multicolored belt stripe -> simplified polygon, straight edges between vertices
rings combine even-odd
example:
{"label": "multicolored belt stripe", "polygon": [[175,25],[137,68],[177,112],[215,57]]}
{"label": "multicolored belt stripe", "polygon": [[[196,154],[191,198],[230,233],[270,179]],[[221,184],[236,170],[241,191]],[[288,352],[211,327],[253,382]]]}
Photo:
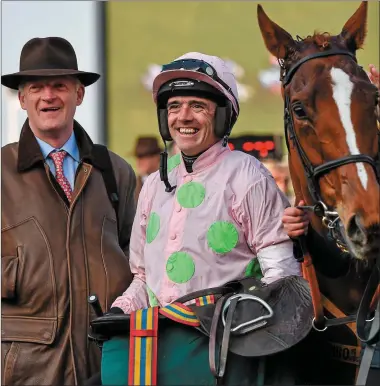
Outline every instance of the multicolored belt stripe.
{"label": "multicolored belt stripe", "polygon": [[195,299],[195,304],[198,306],[202,306],[210,304],[214,304],[215,302],[215,300],[214,295],[209,295],[201,297]]}
{"label": "multicolored belt stripe", "polygon": [[158,326],[158,307],[149,308],[141,310],[131,313],[130,318],[130,337],[129,360],[129,376],[128,385],[157,385],[157,348]]}
{"label": "multicolored belt stripe", "polygon": [[160,308],[159,312],[163,315],[172,320],[186,325],[195,326],[199,326],[200,322],[194,312],[188,307],[180,303],[175,302],[166,306],[167,307]]}

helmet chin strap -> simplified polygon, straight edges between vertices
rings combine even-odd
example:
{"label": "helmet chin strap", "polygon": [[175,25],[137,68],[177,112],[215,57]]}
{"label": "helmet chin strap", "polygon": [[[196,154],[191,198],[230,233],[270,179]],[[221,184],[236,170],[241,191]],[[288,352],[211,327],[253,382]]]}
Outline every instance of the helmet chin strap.
{"label": "helmet chin strap", "polygon": [[[168,155],[167,148],[166,140],[165,140],[161,137],[163,139],[164,145],[164,151],[160,153],[160,168],[159,166],[160,178],[163,183],[164,181],[165,187],[166,185],[165,191],[169,193],[173,191],[176,187],[176,185],[172,186],[171,185],[168,179],[167,166]],[[227,146],[228,142],[229,135],[227,134],[223,137],[223,141],[222,146],[225,147]]]}
{"label": "helmet chin strap", "polygon": [[168,155],[166,142],[163,138],[164,146],[164,151],[160,153],[160,169],[159,167],[160,177],[161,181],[163,181],[166,187],[165,191],[170,193],[171,192],[176,188],[176,184],[175,186],[171,186],[168,179],[167,166]]}

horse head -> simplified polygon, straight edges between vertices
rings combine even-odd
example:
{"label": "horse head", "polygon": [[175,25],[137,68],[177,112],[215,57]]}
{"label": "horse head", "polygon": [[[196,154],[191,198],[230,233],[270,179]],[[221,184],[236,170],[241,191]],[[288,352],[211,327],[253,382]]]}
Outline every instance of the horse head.
{"label": "horse head", "polygon": [[317,210],[312,217],[312,227],[324,236],[329,231],[343,249],[346,248],[357,259],[372,261],[380,254],[380,216],[379,177],[376,170],[379,160],[379,145],[377,121],[375,111],[379,101],[378,90],[370,81],[365,71],[357,62],[355,55],[357,50],[363,46],[365,40],[368,2],[363,1],[357,10],[344,25],[339,35],[332,35],[328,33],[315,33],[310,37],[293,39],[291,35],[268,17],[262,7],[258,4],[258,22],[266,46],[270,53],[277,57],[281,66],[282,95],[285,103],[285,127],[289,153],[289,166],[296,197],[296,204],[302,199],[309,205],[316,205]]}

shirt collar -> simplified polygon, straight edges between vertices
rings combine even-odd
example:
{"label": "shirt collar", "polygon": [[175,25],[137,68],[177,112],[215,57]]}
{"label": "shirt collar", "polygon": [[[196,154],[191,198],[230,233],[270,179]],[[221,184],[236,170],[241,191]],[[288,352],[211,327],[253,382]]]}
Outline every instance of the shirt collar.
{"label": "shirt collar", "polygon": [[[206,168],[215,162],[219,155],[223,153],[229,152],[231,151],[228,145],[223,147],[223,139],[217,142],[198,157],[195,161],[192,167],[193,169],[193,173],[199,172]],[[184,175],[188,174],[182,156],[181,158],[181,162],[180,166],[181,174]]]}
{"label": "shirt collar", "polygon": [[58,151],[63,150],[67,152],[72,158],[78,162],[79,162],[79,151],[76,140],[74,132],[73,132],[68,140],[61,148],[57,149],[53,147],[49,144],[42,140],[36,137],[36,139],[41,149],[44,158],[46,159],[51,152],[54,151]]}

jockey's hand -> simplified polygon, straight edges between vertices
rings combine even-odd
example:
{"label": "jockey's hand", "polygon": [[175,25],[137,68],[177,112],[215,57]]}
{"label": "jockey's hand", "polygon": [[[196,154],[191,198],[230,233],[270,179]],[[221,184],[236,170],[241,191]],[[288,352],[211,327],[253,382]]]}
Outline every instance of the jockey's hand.
{"label": "jockey's hand", "polygon": [[380,87],[380,75],[379,70],[374,66],[376,65],[370,64],[369,67],[369,77],[372,83],[378,87],[379,89]]}
{"label": "jockey's hand", "polygon": [[[309,217],[308,213],[303,210],[296,207],[289,207],[285,209],[284,214],[282,220],[285,229],[287,233],[290,238],[295,238],[302,235],[306,235],[309,224]],[[305,201],[301,200],[298,205],[303,206],[305,205]]]}

